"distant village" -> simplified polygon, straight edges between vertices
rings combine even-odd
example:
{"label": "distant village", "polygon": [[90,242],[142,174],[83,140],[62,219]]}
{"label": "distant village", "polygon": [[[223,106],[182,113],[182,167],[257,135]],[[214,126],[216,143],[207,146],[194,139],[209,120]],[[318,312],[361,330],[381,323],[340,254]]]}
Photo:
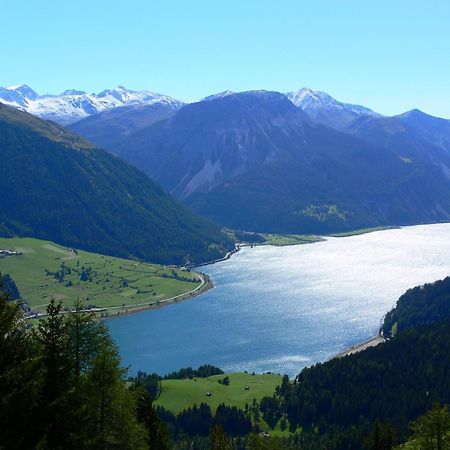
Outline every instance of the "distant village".
{"label": "distant village", "polygon": [[11,256],[15,256],[23,254],[21,252],[5,249],[0,249],[0,257]]}

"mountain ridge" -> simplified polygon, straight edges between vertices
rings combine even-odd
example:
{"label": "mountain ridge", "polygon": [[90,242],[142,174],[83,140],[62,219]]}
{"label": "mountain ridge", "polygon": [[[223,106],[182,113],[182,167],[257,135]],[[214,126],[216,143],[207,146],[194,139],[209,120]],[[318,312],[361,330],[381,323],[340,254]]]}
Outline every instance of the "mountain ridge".
{"label": "mountain ridge", "polygon": [[336,129],[342,131],[355,120],[362,116],[382,117],[380,114],[364,106],[341,102],[335,99],[325,92],[314,90],[307,88],[299,89],[301,90],[289,92],[285,94],[295,105],[307,113],[313,120]]}
{"label": "mountain ridge", "polygon": [[107,89],[97,93],[87,94],[86,92],[73,89],[67,90],[58,95],[39,95],[27,85],[19,85],[0,89],[0,101],[7,105],[12,106],[35,115],[41,118],[54,121],[62,125],[67,125],[97,113],[122,106],[141,105],[164,105],[179,109],[184,103],[168,96],[145,90],[141,91],[133,91],[120,86],[113,89]]}
{"label": "mountain ridge", "polygon": [[316,122],[281,93],[266,91],[248,91],[187,105],[169,119],[154,124],[129,137],[110,150],[145,171],[166,189],[196,211],[232,228],[264,232],[291,233],[326,233],[384,225],[400,225],[450,220],[450,184],[440,169],[426,161],[409,161],[391,149],[378,146],[351,134],[341,132]]}

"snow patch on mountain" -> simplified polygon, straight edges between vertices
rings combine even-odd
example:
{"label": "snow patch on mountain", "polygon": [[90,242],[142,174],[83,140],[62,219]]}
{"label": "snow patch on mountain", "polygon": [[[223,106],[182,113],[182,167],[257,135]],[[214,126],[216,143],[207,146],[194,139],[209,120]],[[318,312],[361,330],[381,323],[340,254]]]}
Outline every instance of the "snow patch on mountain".
{"label": "snow patch on mountain", "polygon": [[208,101],[217,99],[229,96],[235,94],[235,92],[229,90],[225,90],[225,91],[202,98],[200,101]]}
{"label": "snow patch on mountain", "polygon": [[164,95],[149,91],[133,91],[121,86],[98,93],[87,94],[86,92],[72,89],[64,91],[61,95],[39,95],[27,85],[0,87],[0,102],[7,104],[45,119],[52,120],[63,125],[67,125],[102,111],[124,106],[141,105],[141,106],[163,104],[179,110],[185,103]]}
{"label": "snow patch on mountain", "polygon": [[379,113],[363,106],[340,102],[326,93],[308,88],[303,88],[298,91],[285,93],[291,102],[305,112],[315,121],[340,130],[344,130],[355,120],[362,116],[381,117]]}
{"label": "snow patch on mountain", "polygon": [[289,92],[285,94],[293,103],[307,113],[314,113],[317,109],[332,111],[350,111],[359,114],[374,116],[381,116],[381,115],[366,107],[342,102],[338,101],[326,93],[321,91],[313,90],[309,88],[303,88],[298,91],[293,92]]}

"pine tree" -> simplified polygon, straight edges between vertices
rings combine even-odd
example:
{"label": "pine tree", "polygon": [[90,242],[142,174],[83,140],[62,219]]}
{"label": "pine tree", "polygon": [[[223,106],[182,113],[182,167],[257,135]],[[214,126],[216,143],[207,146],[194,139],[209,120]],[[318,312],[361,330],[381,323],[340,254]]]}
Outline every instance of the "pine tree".
{"label": "pine tree", "polygon": [[210,436],[211,450],[231,450],[231,446],[230,443],[229,438],[223,429],[221,425],[215,425],[212,430]]}
{"label": "pine tree", "polygon": [[41,446],[50,449],[66,449],[66,439],[71,423],[68,412],[74,411],[68,402],[70,366],[70,360],[67,351],[68,342],[67,325],[61,312],[62,308],[61,302],[57,303],[52,298],[47,307],[47,316],[40,321],[36,337],[41,349],[42,360],[44,368],[43,393],[40,408],[42,412],[40,419],[43,434]]}
{"label": "pine tree", "polygon": [[396,442],[396,433],[394,429],[390,424],[386,424],[376,421],[373,427],[372,431],[366,439],[365,442],[368,450],[391,450],[394,446]]}
{"label": "pine tree", "polygon": [[92,363],[92,368],[87,374],[86,379],[89,401],[87,405],[90,417],[90,430],[88,434],[93,437],[92,445],[93,449],[103,450],[119,448],[125,450],[137,450],[146,448],[145,438],[146,434],[144,427],[137,422],[136,407],[136,399],[132,392],[126,388],[124,378],[126,371],[120,368],[120,360],[116,347],[106,335],[102,345]]}
{"label": "pine tree", "polygon": [[157,412],[152,403],[152,399],[150,393],[140,385],[135,385],[133,388],[137,401],[137,417],[139,422],[145,427],[147,434],[147,442],[150,449],[167,450],[171,449],[169,433],[166,426],[158,416]]}

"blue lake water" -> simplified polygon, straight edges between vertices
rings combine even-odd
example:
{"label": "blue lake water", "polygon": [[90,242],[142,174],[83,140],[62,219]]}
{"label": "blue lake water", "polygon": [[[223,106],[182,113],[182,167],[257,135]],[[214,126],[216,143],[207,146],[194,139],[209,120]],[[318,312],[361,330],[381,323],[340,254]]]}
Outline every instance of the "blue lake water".
{"label": "blue lake water", "polygon": [[245,371],[286,373],[291,376],[297,374],[303,367],[325,360],[350,346],[374,336],[378,330],[383,316],[406,289],[450,275],[450,224],[437,224],[382,231],[344,238],[328,238],[322,243],[285,247],[264,246],[244,249],[227,261],[203,267],[202,271],[211,276],[215,285],[214,289],[194,299],[155,310],[151,310],[107,321],[113,337],[118,344],[124,364],[131,367],[131,373],[141,370],[163,374],[179,368],[209,363],[220,367],[226,371]]}

